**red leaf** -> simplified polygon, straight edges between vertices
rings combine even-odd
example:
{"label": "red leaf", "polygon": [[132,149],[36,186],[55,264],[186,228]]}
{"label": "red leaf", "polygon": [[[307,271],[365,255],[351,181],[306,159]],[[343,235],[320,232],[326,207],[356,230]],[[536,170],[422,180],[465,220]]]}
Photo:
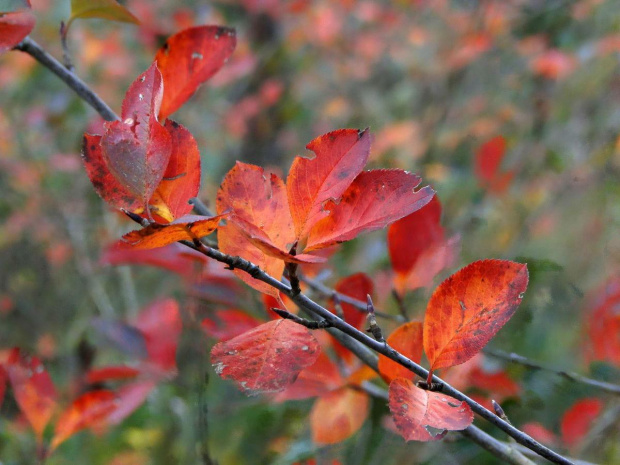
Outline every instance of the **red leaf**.
{"label": "red leaf", "polygon": [[[441,439],[445,435],[445,431],[463,430],[473,422],[473,413],[466,403],[436,392],[427,391],[416,387],[411,381],[401,378],[393,380],[389,387],[389,407],[398,430],[405,440],[429,441]],[[446,430],[442,433],[432,430]]]}
{"label": "red leaf", "polygon": [[353,182],[342,196],[341,200],[337,204],[332,201],[327,202],[325,209],[330,210],[329,216],[318,222],[311,230],[305,251],[310,251],[353,239],[359,234],[382,228],[399,219],[414,212],[430,202],[434,194],[433,190],[427,186],[417,191],[413,190],[419,185],[421,180],[418,176],[399,170],[373,170],[361,173]]}
{"label": "red leaf", "polygon": [[226,342],[221,342],[214,346],[211,352],[211,360],[217,374],[224,379],[231,379],[238,383],[241,388],[248,393],[277,392],[294,382],[302,369],[313,364],[319,355],[320,347],[313,335],[304,327],[289,320],[276,320],[261,325]]}
{"label": "red leaf", "polygon": [[123,247],[123,243],[128,247],[139,249],[149,249],[166,246],[172,243],[182,240],[186,240],[191,241],[195,238],[200,238],[208,235],[214,231],[218,227],[219,223],[223,216],[207,217],[195,215],[187,215],[169,224],[164,224],[154,223],[142,229],[132,231],[124,235],[119,246]]}
{"label": "red leaf", "polygon": [[191,212],[192,207],[187,201],[199,194],[201,170],[200,165],[200,155],[197,143],[191,133],[183,126],[173,121],[167,120],[165,126],[171,136],[172,150],[169,161],[162,179],[149,203],[153,213],[170,222]]}
{"label": "red leaf", "polygon": [[215,316],[203,319],[201,326],[204,332],[209,336],[221,341],[231,339],[261,324],[260,321],[241,310],[235,309],[220,310],[215,312]]}
{"label": "red leaf", "polygon": [[56,408],[57,396],[52,380],[39,359],[35,357],[23,356],[16,347],[11,352],[5,365],[5,369],[12,386],[15,399],[21,410],[31,425],[38,439],[42,438],[43,432]]}
{"label": "red leaf", "polygon": [[474,170],[476,175],[482,184],[489,184],[499,173],[499,169],[506,150],[506,141],[504,137],[500,135],[493,138],[482,144],[476,153]]}
{"label": "red leaf", "polygon": [[170,132],[157,121],[157,115],[161,102],[163,88],[161,74],[154,63],[150,68],[137,78],[126,93],[122,108],[122,121],[105,123],[106,131],[101,140],[102,155],[109,170],[116,179],[145,206],[162,180],[172,152],[172,143]]}
{"label": "red leaf", "polygon": [[104,423],[108,425],[114,425],[118,424],[132,413],[143,404],[149,394],[156,387],[156,381],[152,380],[143,380],[124,385],[116,391],[116,397],[115,408],[108,412],[105,416]]}
{"label": "red leaf", "polygon": [[315,363],[301,371],[295,382],[289,386],[275,397],[276,401],[295,400],[321,396],[343,385],[344,381],[337,367],[325,353],[321,351]]}
{"label": "red leaf", "polygon": [[134,194],[128,189],[111,173],[103,156],[103,151],[101,145],[102,136],[96,135],[84,134],[82,152],[82,157],[87,174],[97,194],[107,203],[112,206],[118,208],[124,208],[133,212],[141,210],[144,206],[142,202],[136,198]]}
{"label": "red leaf", "polygon": [[103,254],[100,259],[100,262],[107,265],[149,265],[163,268],[176,273],[189,279],[196,276],[198,272],[202,269],[208,258],[202,254],[178,243],[174,243],[163,247],[154,252],[150,249],[127,248],[124,243],[119,247],[119,243],[115,243],[105,249]]}
{"label": "red leaf", "polygon": [[586,328],[588,336],[587,347],[588,360],[602,360],[620,366],[620,278],[614,277],[607,282],[601,287],[595,290],[588,299],[587,308],[591,309],[587,317]]}
{"label": "red leaf", "polygon": [[[279,280],[284,268],[284,262],[255,247],[253,240],[262,242],[268,247],[274,247],[287,254],[295,239],[284,182],[277,176],[271,173],[268,180],[262,168],[252,165],[237,162],[224,179],[218,192],[216,205],[219,215],[230,210],[238,221],[230,223],[218,230],[218,238],[220,249],[230,255],[238,255],[254,263]],[[256,280],[246,273],[235,270],[237,276],[249,285],[258,290],[273,295],[278,293],[272,287]],[[254,228],[250,231],[244,231],[243,226],[251,225],[262,232],[260,238]],[[254,240],[249,239],[252,235]]]}
{"label": "red leaf", "polygon": [[[341,279],[334,288],[336,292],[361,301],[365,302],[368,295],[373,295],[374,287],[372,280],[365,273],[357,273]],[[345,320],[349,324],[359,329],[362,327],[366,320],[366,312],[361,311],[350,304],[343,302],[341,304]]]}
{"label": "red leaf", "polygon": [[108,415],[116,408],[116,396],[113,392],[106,390],[100,390],[86,393],[74,401],[68,409],[63,412],[56,424],[55,433],[50,446],[51,451],[55,450],[60,444],[76,433],[86,428],[97,426]]}
{"label": "red leaf", "polygon": [[318,137],[308,144],[307,148],[315,152],[316,156],[312,159],[296,157],[290,169],[287,181],[287,191],[297,238],[303,238],[317,222],[327,216],[327,212],[323,208],[326,201],[339,199],[366,164],[370,150],[371,137],[368,130],[362,131],[354,129],[341,129]]}
{"label": "red leaf", "polygon": [[186,29],[168,38],[166,42],[157,53],[155,60],[162,74],[164,83],[164,96],[158,116],[162,120],[182,106],[185,101],[189,99],[200,85],[214,75],[224,64],[232,53],[236,45],[236,37],[234,29],[218,26],[199,26]]}
{"label": "red leaf", "polygon": [[35,18],[29,10],[25,9],[16,11],[4,13],[0,11],[0,54],[9,50],[22,41],[31,31],[35,24]]}
{"label": "red leaf", "polygon": [[578,401],[562,416],[560,428],[563,442],[569,447],[573,447],[579,444],[586,435],[601,412],[603,408],[603,404],[601,400],[594,398],[589,398]]}
{"label": "red leaf", "polygon": [[472,263],[451,276],[439,285],[433,294],[428,304],[424,324],[424,349],[431,365],[431,371],[441,368],[461,364],[477,354],[512,316],[520,303],[528,284],[528,274],[526,265],[502,260],[483,260]]}
{"label": "red leaf", "polygon": [[525,433],[541,443],[554,446],[556,445],[557,441],[555,434],[546,428],[541,424],[537,422],[529,422],[522,425],[520,429]]}
{"label": "red leaf", "polygon": [[140,374],[140,370],[127,366],[110,366],[102,368],[90,370],[87,374],[86,379],[87,384],[95,384],[107,381],[130,379],[134,378]]}
{"label": "red leaf", "polygon": [[3,402],[6,389],[6,387],[8,379],[8,375],[6,371],[3,366],[4,365],[0,365],[0,406],[1,408]]}
{"label": "red leaf", "polygon": [[152,303],[140,312],[135,323],[135,327],[141,331],[145,338],[147,351],[149,355],[150,360],[166,371],[172,372],[176,371],[176,352],[178,339],[182,330],[182,323],[179,312],[179,305],[174,299],[166,299],[156,301]]}
{"label": "red leaf", "polygon": [[317,444],[333,444],[343,441],[351,436],[360,429],[368,415],[369,405],[369,399],[367,394],[347,387],[343,387],[320,397],[315,403],[310,413],[310,424],[313,440]]}
{"label": "red leaf", "polygon": [[[418,322],[409,322],[398,327],[387,339],[387,344],[416,363],[420,363],[422,356],[422,323]],[[378,364],[379,370],[384,380],[388,383],[399,377],[410,379],[414,376],[411,371],[383,355],[380,354]]]}

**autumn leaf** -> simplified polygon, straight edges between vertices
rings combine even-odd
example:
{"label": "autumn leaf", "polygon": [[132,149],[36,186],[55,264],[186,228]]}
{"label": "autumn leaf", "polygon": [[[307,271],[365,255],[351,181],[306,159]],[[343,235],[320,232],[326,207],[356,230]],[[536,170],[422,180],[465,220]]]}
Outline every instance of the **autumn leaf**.
{"label": "autumn leaf", "polygon": [[310,366],[302,370],[296,380],[283,391],[279,393],[275,396],[275,400],[279,402],[287,400],[297,400],[321,396],[342,386],[345,381],[341,375],[338,368],[325,352],[321,351],[316,361]]}
{"label": "autumn leaf", "polygon": [[0,12],[0,54],[10,50],[24,39],[33,30],[35,23],[35,18],[28,7],[16,11],[8,12]]}
{"label": "autumn leaf", "polygon": [[569,447],[574,447],[578,445],[581,440],[585,437],[595,421],[599,416],[603,409],[603,402],[595,398],[587,398],[579,401],[572,406],[562,417],[560,424],[560,428],[563,442]]}
{"label": "autumn leaf", "polygon": [[476,153],[474,163],[474,170],[480,185],[496,193],[500,193],[506,190],[515,175],[514,171],[501,172],[500,167],[506,151],[506,141],[504,137],[500,135],[489,140],[482,144]]}
{"label": "autumn leaf", "polygon": [[588,295],[586,306],[588,310],[585,328],[587,334],[586,355],[589,361],[599,360],[608,362],[620,367],[620,313],[618,309],[620,305],[620,281],[619,277],[614,277]]}
{"label": "autumn leaf", "polygon": [[228,309],[215,311],[214,315],[206,318],[201,323],[201,328],[207,335],[221,341],[231,339],[261,324],[260,321],[241,310],[235,309]]}
{"label": "autumn leaf", "polygon": [[67,22],[66,31],[74,20],[80,18],[97,18],[129,23],[139,24],[139,20],[123,6],[114,0],[71,0],[71,16]]}
{"label": "autumn leaf", "polygon": [[85,393],[74,401],[61,415],[56,424],[55,433],[50,445],[50,451],[54,450],[63,442],[76,433],[84,429],[98,425],[103,420],[116,408],[116,403],[117,397],[113,392],[106,390],[99,390]]}
{"label": "autumn leaf", "polygon": [[370,150],[371,137],[368,129],[361,131],[353,129],[341,129],[318,137],[308,144],[307,148],[315,153],[315,158],[296,157],[290,169],[287,179],[287,190],[290,207],[297,238],[303,238],[317,222],[327,216],[328,212],[323,209],[324,204],[329,200],[339,199],[363,168],[367,162]]}
{"label": "autumn leaf", "polygon": [[115,408],[106,413],[104,417],[101,421],[105,425],[116,425],[126,418],[143,404],[149,395],[157,385],[157,380],[153,379],[146,379],[127,384],[116,390],[115,395],[116,395]]}
{"label": "autumn leaf", "polygon": [[87,374],[85,380],[89,384],[96,384],[108,381],[131,379],[135,378],[140,374],[140,370],[136,368],[128,366],[108,366],[102,368],[90,370]]}
{"label": "autumn leaf", "polygon": [[436,195],[429,203],[417,211],[389,225],[387,237],[388,249],[392,267],[395,272],[394,287],[400,294],[404,294],[406,291],[429,285],[436,274],[444,268],[450,266],[455,257],[458,244],[458,239],[445,240],[445,230],[441,225],[441,203]]}
{"label": "autumn leaf", "polygon": [[[386,342],[391,347],[416,363],[420,363],[422,356],[423,343],[422,342],[422,323],[418,322],[409,322],[400,326],[391,333]],[[409,370],[385,356],[380,354],[378,364],[379,371],[386,382],[389,383],[394,379],[400,377],[410,379],[413,377],[413,373]]]}
{"label": "autumn leaf", "polygon": [[347,387],[343,387],[323,395],[315,402],[310,413],[310,425],[313,441],[320,445],[338,443],[350,437],[361,428],[368,415],[369,407],[369,398],[366,393]]}
{"label": "autumn leaf", "polygon": [[522,299],[528,283],[528,274],[526,265],[504,260],[481,260],[467,266],[451,276],[439,285],[433,294],[427,306],[423,330],[425,351],[431,365],[429,380],[434,370],[463,363],[476,355],[513,315]]}
{"label": "autumn leaf", "polygon": [[328,201],[324,208],[331,212],[327,217],[321,220],[311,229],[305,250],[307,252],[322,248],[353,239],[362,232],[369,232],[385,227],[391,223],[423,207],[433,198],[434,192],[428,185],[417,191],[414,190],[421,182],[420,177],[401,170],[373,170],[361,173],[343,194],[339,202]]}
{"label": "autumn leaf", "polygon": [[1,408],[3,402],[6,389],[6,387],[8,380],[8,375],[3,365],[0,365],[0,406]]}
{"label": "autumn leaf", "polygon": [[234,29],[218,26],[199,26],[186,29],[168,38],[155,57],[155,61],[163,77],[164,85],[164,96],[159,115],[161,121],[173,113],[187,101],[201,84],[213,76],[223,65],[231,55],[236,45],[236,37]]}
{"label": "autumn leaf", "polygon": [[261,325],[230,340],[216,344],[211,351],[211,361],[217,374],[224,379],[233,379],[247,394],[255,394],[265,392],[277,392],[294,382],[301,370],[315,362],[320,352],[320,346],[312,334],[304,327],[289,320],[276,320]]}
{"label": "autumn leaf", "polygon": [[39,441],[42,439],[43,433],[57,406],[57,394],[50,376],[38,358],[22,355],[19,349],[15,348],[11,352],[5,365],[5,369],[12,386],[15,399],[21,410],[32,427]]}
{"label": "autumn leaf", "polygon": [[466,403],[439,393],[420,389],[412,382],[403,378],[397,378],[390,383],[389,390],[389,407],[398,430],[405,440],[429,441],[441,439],[447,431],[462,430],[468,427],[473,421],[473,413]]}
{"label": "autumn leaf", "polygon": [[149,249],[163,247],[175,242],[183,240],[192,241],[196,238],[200,238],[208,235],[217,229],[219,223],[225,215],[220,215],[213,217],[207,217],[196,215],[187,215],[168,224],[153,223],[141,229],[132,231],[124,235],[119,244],[121,248],[123,243],[128,247],[138,249]]}

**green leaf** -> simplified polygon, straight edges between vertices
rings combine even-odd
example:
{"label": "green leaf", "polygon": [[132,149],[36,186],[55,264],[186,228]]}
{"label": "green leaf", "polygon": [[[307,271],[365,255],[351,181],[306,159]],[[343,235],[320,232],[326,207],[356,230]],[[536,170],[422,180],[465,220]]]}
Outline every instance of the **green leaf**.
{"label": "green leaf", "polygon": [[80,18],[98,18],[128,23],[139,24],[139,20],[123,6],[114,0],[71,0],[71,16],[67,24],[67,30],[73,20]]}

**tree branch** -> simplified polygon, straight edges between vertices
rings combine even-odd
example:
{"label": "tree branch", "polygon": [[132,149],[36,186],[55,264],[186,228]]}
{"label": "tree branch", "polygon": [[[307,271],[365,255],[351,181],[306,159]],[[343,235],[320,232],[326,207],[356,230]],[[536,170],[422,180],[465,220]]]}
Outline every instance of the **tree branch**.
{"label": "tree branch", "polygon": [[95,93],[78,77],[61,63],[44,50],[33,40],[27,37],[14,47],[16,49],[22,51],[30,55],[44,66],[55,74],[72,89],[76,92],[78,96],[86,102],[100,114],[102,118],[108,121],[120,120],[119,116]]}
{"label": "tree branch", "polygon": [[484,349],[483,352],[486,355],[510,362],[518,364],[534,370],[540,370],[549,372],[565,378],[571,381],[587,385],[608,393],[616,395],[620,395],[620,385],[600,381],[585,377],[576,373],[559,370],[539,364],[525,357],[515,353],[507,353],[502,351],[489,349]]}

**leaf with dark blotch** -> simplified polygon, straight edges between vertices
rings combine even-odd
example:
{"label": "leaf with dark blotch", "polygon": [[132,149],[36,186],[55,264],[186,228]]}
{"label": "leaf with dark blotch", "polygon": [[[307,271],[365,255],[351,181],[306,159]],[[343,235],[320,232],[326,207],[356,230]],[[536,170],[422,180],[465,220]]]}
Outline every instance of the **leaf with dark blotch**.
{"label": "leaf with dark blotch", "polygon": [[154,63],[150,68],[137,78],[126,93],[122,109],[122,121],[106,122],[106,131],[101,140],[102,154],[107,167],[114,177],[146,207],[148,202],[162,179],[172,152],[172,138],[168,130],[157,121],[157,115],[161,101],[163,87],[161,75]]}
{"label": "leaf with dark blotch", "polygon": [[12,12],[0,12],[0,54],[12,49],[16,45],[22,41],[31,31],[34,27],[35,23],[35,17],[27,8]]}
{"label": "leaf with dark blotch", "polygon": [[431,370],[461,364],[476,355],[513,315],[522,299],[528,283],[528,274],[526,265],[504,260],[481,260],[473,263],[460,270],[441,283],[432,295],[427,307],[424,324],[424,349],[431,365]]}
{"label": "leaf with dark blotch", "polygon": [[263,392],[278,392],[294,382],[301,370],[313,364],[319,355],[320,347],[317,341],[307,328],[288,320],[276,320],[261,325],[228,341],[221,342],[214,346],[211,352],[211,361],[217,374],[224,379],[233,379],[247,394],[257,394]]}
{"label": "leaf with dark blotch", "polygon": [[103,150],[101,146],[101,142],[102,136],[96,135],[84,134],[82,153],[82,157],[87,174],[97,193],[104,201],[113,207],[126,209],[126,210],[138,213],[143,211],[144,206],[143,202],[136,197],[134,193],[124,186],[110,171],[103,156]]}
{"label": "leaf with dark blotch", "polygon": [[187,202],[192,198],[197,196],[199,191],[201,171],[200,164],[200,155],[197,143],[191,133],[183,126],[173,121],[167,120],[165,126],[172,138],[172,152],[162,179],[159,185],[150,200],[149,205],[153,213],[170,222],[185,215],[190,213],[193,207]]}
{"label": "leaf with dark blotch", "polygon": [[414,383],[404,378],[397,378],[390,383],[389,390],[389,407],[398,430],[405,440],[429,441],[441,439],[447,431],[462,430],[468,427],[473,421],[473,413],[466,403],[436,392],[427,391],[416,387]]}
{"label": "leaf with dark blotch", "polygon": [[362,170],[367,162],[370,149],[371,138],[368,130],[362,131],[355,129],[340,129],[318,137],[308,144],[307,148],[315,153],[315,157],[311,159],[300,157],[296,157],[290,169],[287,179],[287,192],[297,238],[302,239],[316,223],[329,214],[322,208],[327,200],[338,200],[352,182]]}
{"label": "leaf with dark blotch", "polygon": [[310,425],[313,441],[317,444],[335,444],[345,440],[359,430],[368,416],[369,408],[369,397],[366,393],[347,387],[343,387],[326,394],[317,399],[310,413]]}
{"label": "leaf with dark blotch", "polygon": [[184,102],[190,98],[201,84],[213,76],[223,65],[232,53],[236,45],[236,37],[234,29],[217,26],[199,26],[183,30],[168,38],[166,42],[157,53],[155,60],[162,74],[164,82],[164,96],[159,115],[162,120],[182,106]]}
{"label": "leaf with dark blotch", "polygon": [[200,238],[208,235],[217,229],[220,221],[226,215],[220,215],[213,217],[207,217],[195,215],[187,215],[169,224],[164,224],[154,223],[142,229],[129,232],[122,237],[122,241],[129,247],[140,249],[149,249],[166,246],[174,242],[184,240],[191,241],[195,238]]}
{"label": "leaf with dark blotch", "polygon": [[41,440],[45,428],[52,416],[57,406],[57,394],[51,379],[41,362],[38,358],[22,355],[19,349],[15,348],[11,352],[5,365],[5,369],[12,386],[15,399],[21,410],[37,435],[38,440]]}
{"label": "leaf with dark blotch", "polygon": [[56,424],[55,433],[50,445],[50,450],[53,451],[63,442],[76,433],[84,429],[95,426],[100,426],[103,421],[116,407],[117,396],[113,392],[106,390],[99,390],[85,393],[74,401],[61,415]]}
{"label": "leaf with dark blotch", "polygon": [[311,230],[305,250],[306,252],[353,239],[363,232],[368,232],[385,227],[395,221],[421,208],[431,201],[435,192],[428,186],[415,190],[422,180],[417,176],[401,170],[372,170],[361,173],[344,193],[338,203],[328,201],[325,207],[331,214],[317,223]]}
{"label": "leaf with dark blotch", "polygon": [[[422,336],[422,323],[418,322],[409,322],[400,326],[391,333],[386,342],[391,347],[416,363],[420,363],[422,356],[423,345]],[[400,377],[410,379],[413,377],[413,373],[409,370],[401,365],[385,356],[380,354],[378,363],[379,371],[385,381],[389,383],[394,379]]]}

